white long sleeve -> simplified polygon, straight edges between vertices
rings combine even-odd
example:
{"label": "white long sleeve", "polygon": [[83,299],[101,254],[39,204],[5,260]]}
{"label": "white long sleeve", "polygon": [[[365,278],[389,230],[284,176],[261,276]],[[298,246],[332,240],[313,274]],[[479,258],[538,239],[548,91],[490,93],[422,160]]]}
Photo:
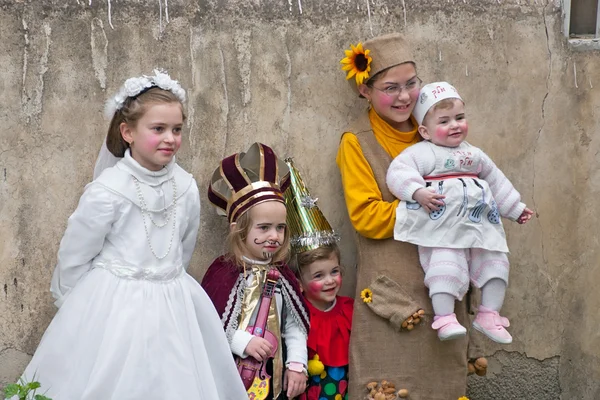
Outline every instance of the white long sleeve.
{"label": "white long sleeve", "polygon": [[232,353],[245,359],[248,355],[245,350],[251,339],[255,337],[255,336],[248,332],[243,330],[238,329],[234,333],[230,345]]}
{"label": "white long sleeve", "polygon": [[307,366],[307,361],[308,357],[307,350],[307,336],[302,331],[296,320],[292,316],[292,310],[290,305],[286,303],[285,306],[285,327],[283,331],[283,339],[285,340],[287,351],[285,363],[296,362]]}
{"label": "white long sleeve", "polygon": [[86,188],[74,213],[70,216],[65,233],[61,241],[58,253],[58,261],[54,271],[50,289],[53,296],[56,300],[55,305],[60,307],[69,293],[84,274],[89,271],[93,259],[99,254],[102,249],[107,235],[110,231],[113,223],[116,219],[115,196],[100,185],[91,183]]}
{"label": "white long sleeve", "polygon": [[526,206],[521,200],[520,194],[514,187],[510,181],[488,156],[482,151],[481,161],[482,170],[479,174],[480,178],[485,180],[488,184],[496,201],[500,215],[513,221],[517,220],[522,213]]}
{"label": "white long sleeve", "polygon": [[392,194],[401,200],[412,202],[415,191],[421,188],[425,188],[424,176],[430,175],[435,168],[436,162],[435,154],[427,142],[420,142],[406,149],[392,161],[388,170],[386,178],[387,186]]}
{"label": "white long sleeve", "polygon": [[184,268],[187,270],[195,248],[200,224],[200,202],[199,193],[195,179],[190,186],[190,197],[194,200],[191,201],[187,211],[188,220],[188,225],[182,237],[182,260]]}

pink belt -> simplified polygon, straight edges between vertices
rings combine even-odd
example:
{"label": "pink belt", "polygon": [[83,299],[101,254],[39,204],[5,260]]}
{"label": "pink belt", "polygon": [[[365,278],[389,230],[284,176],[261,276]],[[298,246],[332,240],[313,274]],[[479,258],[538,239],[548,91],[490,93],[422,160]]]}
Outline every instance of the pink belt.
{"label": "pink belt", "polygon": [[445,174],[447,175],[426,176],[423,177],[424,180],[429,181],[433,181],[450,179],[463,178],[478,178],[478,175],[474,174]]}

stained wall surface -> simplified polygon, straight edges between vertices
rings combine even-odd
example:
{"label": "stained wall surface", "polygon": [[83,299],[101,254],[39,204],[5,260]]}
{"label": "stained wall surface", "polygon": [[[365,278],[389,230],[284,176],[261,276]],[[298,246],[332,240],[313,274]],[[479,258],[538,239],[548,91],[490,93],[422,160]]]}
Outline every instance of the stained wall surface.
{"label": "stained wall surface", "polygon": [[448,80],[458,88],[467,104],[471,142],[484,148],[521,192],[526,203],[537,213],[534,221],[524,226],[506,223],[512,263],[511,280],[504,311],[511,320],[514,344],[502,347],[488,343],[478,351],[490,359],[488,378],[470,378],[471,399],[513,399],[516,392],[528,399],[600,399],[600,315],[598,230],[600,185],[599,158],[600,55],[596,52],[572,52],[561,32],[562,21],[560,5],[544,0],[271,0],[171,1],[117,0],[0,0],[0,385],[18,378],[56,311],[48,290],[61,236],[85,184],[91,180],[94,161],[108,126],[102,115],[104,101],[117,90],[125,78],[164,67],[188,89],[186,136],[177,160],[196,176],[202,195],[201,229],[190,273],[199,279],[213,258],[222,253],[226,224],[213,210],[204,195],[210,175],[222,157],[247,148],[254,140],[270,144],[281,156],[292,156],[325,215],[342,235],[343,262],[347,267],[344,294],[353,294],[354,261],[353,232],[347,218],[335,157],[342,128],[367,105],[353,95],[338,64],[349,44],[384,33],[400,31],[418,47],[418,72],[424,81]]}

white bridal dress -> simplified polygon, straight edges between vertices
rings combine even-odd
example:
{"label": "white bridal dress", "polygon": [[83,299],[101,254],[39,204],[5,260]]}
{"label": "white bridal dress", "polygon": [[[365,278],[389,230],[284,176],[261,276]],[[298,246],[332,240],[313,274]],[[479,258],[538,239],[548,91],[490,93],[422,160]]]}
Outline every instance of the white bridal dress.
{"label": "white bridal dress", "polygon": [[128,154],[113,167],[106,169],[98,178],[87,186],[76,210],[70,218],[58,254],[58,261],[51,284],[51,290],[59,310],[46,331],[23,377],[30,381],[33,377],[42,384],[39,392],[55,400],[240,400],[248,398],[237,372],[221,322],[210,300],[196,281],[186,271],[195,245],[199,223],[200,204],[196,181],[173,161],[159,172],[153,172],[142,167]]}

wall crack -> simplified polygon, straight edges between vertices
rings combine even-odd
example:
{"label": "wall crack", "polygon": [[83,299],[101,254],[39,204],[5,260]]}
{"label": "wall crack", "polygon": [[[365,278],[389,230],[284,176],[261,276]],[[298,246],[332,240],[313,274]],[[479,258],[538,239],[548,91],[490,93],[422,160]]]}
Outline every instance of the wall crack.
{"label": "wall crack", "polygon": [[532,182],[533,190],[533,194],[532,198],[533,202],[533,206],[536,213],[536,217],[540,230],[540,240],[542,252],[542,259],[546,265],[547,260],[544,243],[544,233],[543,226],[539,220],[538,209],[536,199],[536,192],[535,188],[536,180],[536,160],[538,153],[538,147],[545,125],[545,111],[546,101],[549,95],[550,80],[552,73],[552,51],[550,45],[550,41],[548,28],[547,13],[548,3],[542,10],[543,15],[543,19],[546,38],[546,42],[548,55],[548,71],[546,79],[546,92],[541,103],[541,113],[542,121],[536,137],[533,152],[533,178]]}

